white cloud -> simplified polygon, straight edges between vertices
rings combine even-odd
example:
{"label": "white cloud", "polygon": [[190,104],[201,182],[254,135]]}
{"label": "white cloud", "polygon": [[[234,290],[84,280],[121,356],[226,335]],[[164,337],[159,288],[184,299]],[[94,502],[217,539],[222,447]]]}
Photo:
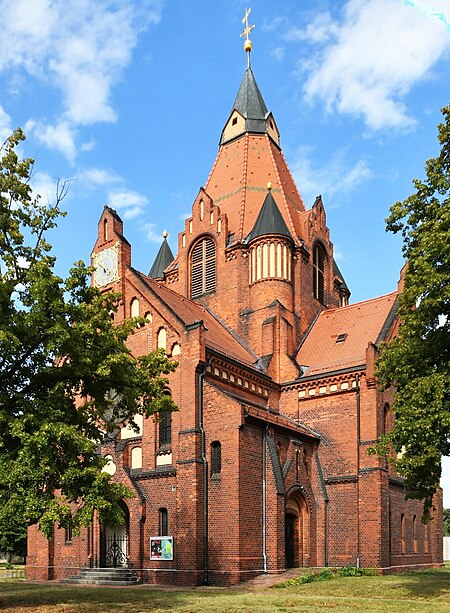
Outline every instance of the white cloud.
{"label": "white cloud", "polygon": [[300,147],[291,166],[295,180],[301,187],[302,197],[307,208],[312,205],[317,195],[321,194],[329,211],[333,204],[328,201],[337,194],[341,195],[351,192],[356,186],[372,177],[372,172],[365,160],[359,160],[353,164],[349,164],[345,158],[345,151],[341,149],[337,151],[329,161],[314,167],[311,161],[312,149],[308,147]]}
{"label": "white cloud", "polygon": [[87,0],[0,0],[0,13],[2,17],[2,35],[0,39],[0,72],[8,70],[14,79],[16,73],[25,73],[44,81],[48,87],[55,89],[62,95],[63,113],[49,125],[49,121],[34,120],[35,125],[40,127],[40,134],[42,142],[61,151],[72,161],[75,154],[74,143],[75,127],[86,124],[115,121],[116,113],[111,103],[111,89],[131,59],[131,54],[137,43],[139,34],[151,24],[159,21],[162,7],[162,0],[143,0],[138,3],[128,0],[98,0],[94,2]]}
{"label": "white cloud", "polygon": [[[404,97],[415,84],[426,76],[432,66],[450,50],[450,37],[448,31],[438,19],[426,19],[421,12],[406,6],[397,0],[350,0],[346,3],[341,22],[332,22],[328,13],[318,17],[302,31],[295,32],[297,39],[303,38],[317,44],[331,37],[327,44],[318,50],[313,62],[299,64],[302,70],[310,72],[304,88],[309,101],[320,100],[325,103],[328,111],[355,114],[363,117],[370,130],[390,128],[406,129],[414,126],[415,121],[408,113]],[[449,0],[435,0],[434,4],[443,6]],[[322,18],[322,27],[317,30],[311,26],[317,23]],[[291,31],[291,40],[295,37]]]}
{"label": "white cloud", "polygon": [[315,43],[325,42],[338,35],[339,31],[339,27],[332,19],[331,15],[327,12],[318,15],[303,29],[292,26],[288,29],[285,36],[285,40],[290,41],[306,40]]}
{"label": "white cloud", "polygon": [[147,240],[154,243],[161,244],[162,240],[162,231],[161,233],[157,233],[155,224],[151,223],[147,223],[142,226],[142,231],[143,231],[145,235]]}
{"label": "white cloud", "polygon": [[85,170],[81,173],[80,178],[91,186],[102,186],[120,183],[124,182],[123,178],[118,175],[112,171],[104,169],[98,168],[91,168],[87,170]]}
{"label": "white cloud", "polygon": [[108,193],[108,202],[111,207],[116,210],[122,210],[124,219],[131,219],[141,214],[148,203],[147,197],[132,190],[119,190]]}
{"label": "white cloud", "polygon": [[46,125],[45,123],[32,120],[28,120],[25,125],[25,132],[32,134],[40,142],[50,148],[61,152],[69,161],[73,162],[76,156],[76,152],[75,139],[76,131],[67,121],[59,121],[54,125]]}
{"label": "white cloud", "polygon": [[0,104],[0,145],[11,135],[12,131],[12,124],[11,117],[6,113]]}
{"label": "white cloud", "polygon": [[40,195],[42,203],[46,205],[50,203],[55,203],[57,190],[57,179],[44,172],[36,172],[33,176],[30,182],[33,193],[33,197]]}

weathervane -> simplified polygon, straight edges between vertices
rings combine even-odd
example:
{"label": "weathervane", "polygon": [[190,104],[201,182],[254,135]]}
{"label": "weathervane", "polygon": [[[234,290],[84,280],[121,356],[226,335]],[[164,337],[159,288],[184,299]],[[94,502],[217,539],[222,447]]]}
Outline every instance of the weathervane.
{"label": "weathervane", "polygon": [[246,38],[244,45],[244,49],[248,54],[248,66],[250,66],[250,53],[252,49],[252,43],[249,38],[250,33],[255,27],[255,25],[248,25],[248,18],[252,9],[247,8],[244,16],[241,22],[246,25],[243,31],[240,35],[240,37],[245,36]]}

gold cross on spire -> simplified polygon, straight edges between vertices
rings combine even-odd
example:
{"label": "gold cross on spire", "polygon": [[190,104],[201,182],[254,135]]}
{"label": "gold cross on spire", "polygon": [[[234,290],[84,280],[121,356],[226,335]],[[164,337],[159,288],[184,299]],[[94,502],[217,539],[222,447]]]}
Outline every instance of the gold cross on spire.
{"label": "gold cross on spire", "polygon": [[[252,47],[252,43],[249,38],[250,33],[255,27],[255,25],[248,25],[248,18],[252,9],[247,8],[243,17],[242,22],[245,26],[244,30],[240,35],[240,37],[245,36],[246,38],[244,45],[244,50],[250,54]],[[250,67],[250,55],[248,55],[248,64]]]}
{"label": "gold cross on spire", "polygon": [[250,14],[251,10],[250,8],[247,8],[245,12],[244,18],[242,19],[242,23],[246,24],[245,25],[244,31],[240,34],[240,37],[245,36],[246,36],[246,40],[249,40],[249,35],[251,31],[251,30],[255,28],[255,25],[251,25],[249,26],[248,22],[248,18]]}

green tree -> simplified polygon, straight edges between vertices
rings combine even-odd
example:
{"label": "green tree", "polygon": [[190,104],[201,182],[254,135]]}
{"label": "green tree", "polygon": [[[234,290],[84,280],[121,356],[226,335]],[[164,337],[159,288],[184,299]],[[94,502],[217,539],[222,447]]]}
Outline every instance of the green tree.
{"label": "green tree", "polygon": [[450,149],[450,105],[442,109],[445,122],[438,125],[438,137],[441,147],[439,156],[426,161],[426,180],[413,180],[415,192],[403,201],[394,204],[386,221],[388,230],[394,233],[401,232],[403,239],[403,253],[407,263],[403,291],[399,298],[399,316],[401,324],[396,337],[385,347],[377,364],[377,375],[383,388],[395,385],[396,391],[392,409],[396,415],[394,431],[384,443],[390,442],[396,452],[402,452],[396,462],[398,473],[404,477],[409,498],[424,499],[424,516],[428,518],[432,505],[432,498],[438,487],[441,474],[441,455],[450,455]]}
{"label": "green tree", "polygon": [[450,509],[446,508],[448,509],[443,509],[443,535],[446,536],[450,536]]}
{"label": "green tree", "polygon": [[112,482],[110,477],[101,470],[105,463],[98,453],[98,446],[109,432],[138,413],[146,416],[176,409],[171,397],[165,393],[168,375],[177,366],[160,351],[135,359],[127,348],[126,340],[141,321],[134,319],[115,326],[109,314],[117,308],[118,294],[102,293],[90,285],[91,270],[81,262],[74,265],[66,281],[57,276],[46,235],[61,214],[60,204],[67,187],[61,184],[54,204],[44,205],[39,197],[34,198],[29,182],[34,160],[18,158],[17,147],[25,137],[18,128],[0,149],[0,541],[2,546],[15,540],[21,527],[36,524],[49,537],[56,521],[61,526],[77,528],[90,522],[95,508],[104,520],[117,521],[120,517],[119,499],[132,495],[124,486]]}

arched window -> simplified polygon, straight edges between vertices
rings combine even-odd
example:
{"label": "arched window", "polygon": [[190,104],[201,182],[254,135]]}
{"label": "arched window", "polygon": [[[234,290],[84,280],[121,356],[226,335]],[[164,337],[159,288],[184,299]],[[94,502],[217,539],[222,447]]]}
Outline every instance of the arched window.
{"label": "arched window", "polygon": [[131,313],[131,317],[139,317],[139,313],[140,309],[139,301],[137,298],[133,298],[131,301],[131,309],[130,307]]}
{"label": "arched window", "polygon": [[138,469],[142,468],[142,448],[140,447],[134,447],[131,451],[131,468],[134,469]]}
{"label": "arched window", "polygon": [[168,512],[166,508],[160,508],[159,511],[159,536],[167,536],[168,534]]}
{"label": "arched window", "polygon": [[211,237],[205,237],[196,243],[192,251],[191,260],[191,298],[195,299],[204,294],[215,291],[216,283],[216,248],[215,243]]}
{"label": "arched window", "polygon": [[170,411],[161,411],[159,418],[159,446],[171,446],[171,422],[172,420]]}
{"label": "arched window", "polygon": [[158,348],[160,348],[166,350],[167,337],[167,333],[165,328],[161,328],[158,332],[157,340],[157,344]]}
{"label": "arched window", "polygon": [[325,304],[325,260],[326,260],[324,251],[320,245],[315,245],[313,252],[313,290],[314,296],[317,300],[323,304]]}
{"label": "arched window", "polygon": [[211,444],[211,476],[218,475],[221,473],[221,443],[218,441],[213,441]]}

